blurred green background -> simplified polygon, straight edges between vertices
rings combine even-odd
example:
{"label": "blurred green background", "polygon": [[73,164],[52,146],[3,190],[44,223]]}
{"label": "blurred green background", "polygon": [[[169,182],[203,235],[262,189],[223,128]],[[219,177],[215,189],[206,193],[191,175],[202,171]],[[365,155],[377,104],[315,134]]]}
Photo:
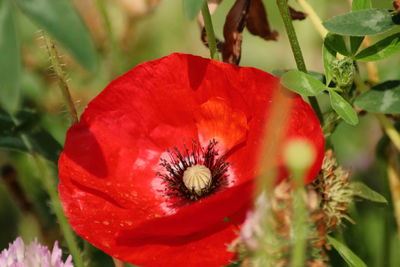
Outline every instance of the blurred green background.
{"label": "blurred green background", "polygon": [[[158,58],[174,52],[189,53],[208,57],[209,53],[200,40],[200,34],[196,20],[191,21],[186,18],[183,11],[182,0],[132,0],[130,5],[128,0],[95,1],[91,0],[74,0],[73,2],[89,29],[96,48],[98,60],[95,71],[89,72],[79,65],[61,43],[56,41],[57,48],[62,56],[72,95],[80,114],[89,101],[95,97],[111,80],[142,62]],[[367,201],[355,203],[351,210],[351,217],[356,221],[355,225],[347,224],[340,232],[350,248],[370,266],[400,266],[400,241],[397,233],[386,172],[385,158],[378,155],[376,146],[383,136],[378,124],[371,115],[361,117],[361,123],[355,127],[341,123],[333,134],[329,143],[333,146],[340,163],[352,171],[351,179],[363,181],[373,189],[384,195],[389,201],[389,205],[375,204]],[[0,251],[18,236],[22,236],[26,241],[38,236],[43,243],[51,244],[59,236],[54,215],[48,203],[48,198],[43,188],[31,156],[19,152],[0,149],[0,166],[4,175],[15,175],[17,180],[29,205],[23,209],[17,198],[10,192],[8,183],[0,180]],[[40,27],[28,17],[12,0],[0,0],[11,2],[17,33],[17,37],[20,41],[21,61],[19,109],[28,108],[37,111],[39,124],[51,133],[59,143],[63,144],[69,121],[60,91],[57,87],[57,81],[49,69],[50,65],[47,52],[41,39]],[[265,41],[244,31],[241,65],[255,67],[270,72],[275,70],[295,68],[295,64],[277,7],[275,0],[264,0],[270,20],[271,27],[279,32],[279,41]],[[322,40],[308,19],[304,21],[296,21],[295,25],[308,69],[319,72],[323,71],[321,55]],[[316,10],[323,20],[349,11],[349,0],[310,0],[309,2]],[[399,62],[399,55],[378,62],[379,73],[382,80],[400,79]],[[217,36],[222,38],[222,29],[226,15],[234,0],[224,0],[213,16],[214,26]],[[93,253],[93,262],[88,266],[112,266],[111,260],[100,252],[86,244],[86,253]],[[374,0],[372,6],[387,9],[392,8],[390,0]],[[336,253],[332,251],[331,256],[333,266],[346,266]],[[109,30],[102,14],[102,7],[109,16]],[[295,0],[289,2],[292,6],[300,10]],[[321,97],[319,102],[327,104],[327,99]],[[360,72],[365,73],[363,65]]]}

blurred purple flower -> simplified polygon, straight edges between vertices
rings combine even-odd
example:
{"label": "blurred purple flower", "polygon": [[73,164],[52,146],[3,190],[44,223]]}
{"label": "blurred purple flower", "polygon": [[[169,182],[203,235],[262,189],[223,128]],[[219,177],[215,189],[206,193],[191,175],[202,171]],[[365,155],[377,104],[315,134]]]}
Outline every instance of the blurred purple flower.
{"label": "blurred purple flower", "polygon": [[70,255],[65,262],[65,264],[62,260],[62,251],[58,246],[58,242],[56,241],[51,252],[47,246],[43,246],[37,242],[37,238],[28,245],[25,245],[23,239],[19,237],[11,244],[10,244],[8,249],[4,249],[0,254],[0,267],[73,267],[72,261],[72,257]]}

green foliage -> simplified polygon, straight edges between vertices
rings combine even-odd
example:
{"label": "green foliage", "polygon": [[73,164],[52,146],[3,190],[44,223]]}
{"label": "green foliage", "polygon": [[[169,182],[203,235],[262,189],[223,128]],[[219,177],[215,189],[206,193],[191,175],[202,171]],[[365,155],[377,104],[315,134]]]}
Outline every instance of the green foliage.
{"label": "green foliage", "polygon": [[191,20],[195,18],[200,11],[202,6],[204,2],[204,0],[183,0],[183,4],[185,13],[187,17],[187,18]]}
{"label": "green foliage", "polygon": [[334,17],[324,22],[323,24],[329,32],[338,34],[343,35],[360,36],[371,35],[382,33],[391,29],[396,25],[393,21],[391,13],[386,10],[380,9],[368,9],[366,10],[361,10]]}
{"label": "green foliage", "polygon": [[19,100],[19,95],[20,87],[19,89],[20,73],[20,60],[19,41],[17,37],[14,19],[14,10],[10,1],[4,1],[0,1],[0,52],[1,50],[0,59],[0,104],[10,112],[14,112],[17,108]]}
{"label": "green foliage", "polygon": [[67,0],[16,0],[16,2],[23,12],[41,27],[47,31],[68,49],[78,62],[79,62],[88,70],[93,72],[97,70],[97,65],[98,63],[96,50],[89,33],[85,25],[73,6],[71,1]]}
{"label": "green foliage", "polygon": [[355,195],[360,197],[371,201],[374,202],[387,204],[388,203],[384,196],[373,190],[363,183],[361,182],[352,182],[351,185]]}
{"label": "green foliage", "polygon": [[326,79],[326,83],[328,86],[332,79],[332,67],[333,63],[336,59],[336,52],[323,45],[322,55],[323,59],[324,68]]}
{"label": "green foliage", "polygon": [[344,40],[343,36],[335,34],[329,33],[328,34],[325,38],[324,42],[324,46],[328,48],[327,49],[334,51],[346,56],[350,56],[350,53],[349,53]]}
{"label": "green foliage", "polygon": [[387,37],[371,46],[365,49],[358,53],[355,57],[356,60],[361,61],[371,61],[380,60],[388,57],[396,53],[400,52],[400,33],[397,33]]}
{"label": "green foliage", "polygon": [[338,252],[347,263],[350,267],[367,267],[367,265],[355,254],[350,250],[347,246],[336,239],[330,236],[328,236],[328,240],[329,242]]}
{"label": "green foliage", "polygon": [[330,90],[329,93],[332,107],[336,112],[342,118],[348,123],[352,125],[354,125],[358,124],[358,118],[357,114],[350,104],[342,97],[339,94],[332,90]]}
{"label": "green foliage", "polygon": [[319,94],[325,90],[325,85],[310,75],[300,71],[293,70],[286,73],[281,77],[281,81],[282,85],[291,90],[297,93],[307,96],[314,96]]}
{"label": "green foliage", "polygon": [[62,148],[60,144],[46,131],[37,125],[39,120],[36,114],[30,111],[24,110],[17,113],[14,118],[5,111],[0,109],[0,148],[15,150],[26,152],[37,153],[41,155],[52,162],[57,163],[58,158]]}
{"label": "green foliage", "polygon": [[372,112],[390,114],[400,114],[400,81],[387,81],[373,87],[356,98],[355,105],[359,107],[364,110]]}
{"label": "green foliage", "polygon": [[[353,0],[352,3],[352,11],[356,11],[365,9],[369,9],[372,8],[371,0]],[[361,45],[361,44],[364,39],[364,37],[354,36],[350,36],[350,40],[351,52],[353,56],[358,50]]]}
{"label": "green foliage", "polygon": [[362,43],[364,39],[364,38],[362,35],[361,37],[357,36],[350,36],[350,40],[351,54],[354,55],[356,54]]}
{"label": "green foliage", "polygon": [[372,6],[371,0],[353,0],[352,3],[352,11],[356,11],[365,9],[369,9],[373,7]]}

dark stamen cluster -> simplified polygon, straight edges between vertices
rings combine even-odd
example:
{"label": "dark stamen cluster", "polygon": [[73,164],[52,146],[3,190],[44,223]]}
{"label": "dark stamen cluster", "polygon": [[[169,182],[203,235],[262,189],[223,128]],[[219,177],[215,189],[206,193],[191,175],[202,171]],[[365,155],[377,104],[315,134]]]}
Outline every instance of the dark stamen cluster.
{"label": "dark stamen cluster", "polygon": [[[187,202],[192,202],[204,197],[206,197],[216,192],[223,186],[227,184],[227,171],[230,163],[226,162],[224,156],[220,156],[216,147],[218,142],[215,139],[211,140],[206,148],[202,147],[198,142],[193,140],[191,150],[184,144],[184,151],[182,152],[176,147],[167,151],[169,155],[169,159],[162,159],[160,164],[166,171],[162,173],[158,171],[157,175],[161,177],[167,186],[166,193],[169,196],[177,199],[179,204],[183,204]],[[206,166],[211,172],[211,181],[209,186],[205,188],[200,192],[195,192],[195,190],[187,188],[184,183],[183,180],[184,173],[188,168],[197,164]]]}

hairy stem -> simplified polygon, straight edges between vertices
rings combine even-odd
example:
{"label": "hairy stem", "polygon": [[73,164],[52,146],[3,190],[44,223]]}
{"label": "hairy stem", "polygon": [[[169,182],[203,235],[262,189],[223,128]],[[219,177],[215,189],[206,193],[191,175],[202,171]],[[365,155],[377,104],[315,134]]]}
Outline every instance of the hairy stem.
{"label": "hairy stem", "polygon": [[51,65],[57,78],[59,87],[62,93],[63,98],[68,110],[72,124],[76,123],[79,121],[76,109],[74,104],[70,93],[68,84],[61,64],[59,60],[59,56],[54,44],[54,43],[48,35],[47,33],[43,32],[42,33],[45,43],[50,59]]}
{"label": "hairy stem", "polygon": [[[299,43],[297,37],[289,10],[287,0],[277,0],[277,4],[280,11],[281,16],[284,22],[285,27],[290,43],[291,47],[295,60],[298,70],[307,73],[307,71],[305,63]],[[322,113],[316,98],[312,95],[309,99],[310,103],[319,119],[322,124],[323,122],[323,118]]]}
{"label": "hairy stem", "polygon": [[204,1],[202,9],[202,14],[204,21],[207,37],[210,54],[211,59],[218,60],[219,60],[219,57],[217,49],[216,40],[212,22],[211,16],[208,5],[208,1]]}

